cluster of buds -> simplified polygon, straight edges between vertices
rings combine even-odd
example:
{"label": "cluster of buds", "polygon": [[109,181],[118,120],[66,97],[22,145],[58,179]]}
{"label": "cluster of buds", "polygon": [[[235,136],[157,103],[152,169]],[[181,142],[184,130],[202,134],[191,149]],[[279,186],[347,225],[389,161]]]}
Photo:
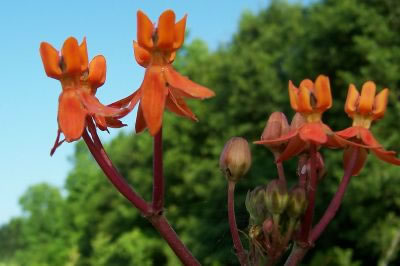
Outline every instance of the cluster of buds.
{"label": "cluster of buds", "polygon": [[271,260],[276,260],[284,253],[287,248],[289,241],[293,239],[295,230],[298,226],[299,222],[307,207],[307,201],[305,189],[299,186],[294,187],[288,192],[286,187],[286,183],[278,179],[269,182],[267,186],[261,186],[257,187],[253,190],[248,192],[245,203],[248,212],[250,216],[249,227],[249,235],[251,250],[250,257],[253,262],[259,261],[266,256]]}

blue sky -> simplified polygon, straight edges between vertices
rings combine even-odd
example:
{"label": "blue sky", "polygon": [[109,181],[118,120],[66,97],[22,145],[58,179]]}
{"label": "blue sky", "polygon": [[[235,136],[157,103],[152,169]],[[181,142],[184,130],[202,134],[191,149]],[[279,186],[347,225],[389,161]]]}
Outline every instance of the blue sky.
{"label": "blue sky", "polygon": [[[29,186],[41,182],[48,182],[61,188],[71,165],[67,158],[73,154],[74,144],[63,144],[52,158],[48,155],[55,139],[57,128],[56,118],[57,114],[58,97],[61,89],[58,81],[46,77],[43,68],[39,52],[40,41],[47,41],[59,50],[66,37],[73,36],[80,41],[86,35],[90,59],[97,54],[103,54],[107,60],[107,80],[105,85],[99,89],[97,95],[103,103],[109,103],[128,95],[140,85],[144,72],[133,60],[132,40],[136,39],[136,10],[141,9],[155,22],[161,12],[169,8],[175,11],[179,20],[186,12],[188,16],[187,27],[191,33],[187,41],[197,38],[204,39],[213,50],[220,44],[229,41],[231,35],[236,29],[240,15],[244,9],[256,11],[267,5],[268,0],[199,0],[195,1],[177,0],[83,1],[43,1],[17,0],[4,2],[0,11],[0,31],[1,35],[0,50],[1,99],[0,108],[3,123],[0,135],[0,171],[1,175],[0,196],[0,224],[19,214],[18,199]],[[131,114],[123,120],[130,125],[126,130],[132,130],[135,115]],[[104,140],[109,140],[115,133],[101,135]]]}

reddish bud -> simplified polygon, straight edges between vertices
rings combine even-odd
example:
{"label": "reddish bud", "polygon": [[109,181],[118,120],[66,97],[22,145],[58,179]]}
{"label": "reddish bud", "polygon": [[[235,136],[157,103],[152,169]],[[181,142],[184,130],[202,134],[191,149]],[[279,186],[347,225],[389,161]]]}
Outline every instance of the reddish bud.
{"label": "reddish bud", "polygon": [[228,180],[233,182],[237,182],[244,174],[246,174],[250,167],[251,163],[251,154],[248,143],[244,138],[238,137],[233,137],[226,143],[220,157],[220,168],[225,175]]}
{"label": "reddish bud", "polygon": [[[268,140],[277,139],[288,133],[290,128],[286,117],[283,112],[273,112],[269,117],[261,137],[261,140]],[[270,149],[273,153],[278,153],[282,152],[285,148],[287,144],[288,140],[277,143],[271,144],[265,144],[263,145]]]}

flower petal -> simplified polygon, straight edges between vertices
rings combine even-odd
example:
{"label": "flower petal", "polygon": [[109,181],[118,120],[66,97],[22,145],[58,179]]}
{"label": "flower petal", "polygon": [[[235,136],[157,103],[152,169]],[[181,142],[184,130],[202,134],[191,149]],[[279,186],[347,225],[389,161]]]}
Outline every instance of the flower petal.
{"label": "flower petal", "polygon": [[354,167],[352,172],[352,176],[355,176],[359,174],[361,170],[364,166],[368,155],[367,149],[350,146],[344,150],[343,156],[344,172],[349,166],[349,164],[352,156],[355,151],[355,149],[358,149],[358,153]]}
{"label": "flower petal", "polygon": [[93,94],[95,93],[95,89],[103,85],[106,79],[106,61],[104,57],[105,56],[99,55],[93,58],[90,63],[89,68],[88,82],[90,85],[94,93]]}
{"label": "flower petal", "polygon": [[152,50],[153,46],[153,40],[152,40],[154,29],[153,23],[151,21],[140,9],[137,13],[137,38],[139,45],[146,49]]}
{"label": "flower petal", "polygon": [[326,133],[325,132],[321,123],[306,123],[304,126],[299,129],[299,136],[302,140],[306,142],[311,141],[318,144],[323,144],[327,142],[328,138]]}
{"label": "flower petal", "polygon": [[162,68],[154,66],[150,68],[147,68],[143,82],[140,88],[142,96],[141,97],[141,102],[143,114],[151,135],[154,136],[160,129],[162,124],[162,120],[166,97],[168,91],[164,80],[162,74]]}
{"label": "flower petal", "polygon": [[133,41],[134,53],[135,58],[138,64],[146,68],[149,64],[151,59],[151,55],[147,50],[140,46],[139,45],[137,42]]}
{"label": "flower petal", "polygon": [[182,19],[175,24],[174,31],[174,38],[173,49],[176,50],[180,48],[183,45],[185,36],[185,32],[187,16],[186,14]]}
{"label": "flower petal", "polygon": [[332,105],[332,100],[330,84],[329,79],[328,77],[323,75],[319,75],[316,80],[315,83],[315,89],[314,87],[315,96],[317,100],[316,108],[322,111],[329,109]]}
{"label": "flower petal", "polygon": [[157,36],[158,36],[157,43],[157,47],[160,49],[169,51],[173,49],[175,33],[174,34],[175,28],[175,13],[171,10],[165,10],[160,16],[158,21]]}
{"label": "flower petal", "polygon": [[137,134],[140,133],[147,128],[146,122],[143,115],[143,111],[141,105],[142,104],[139,104],[137,113],[135,127],[135,131]]}
{"label": "flower petal", "polygon": [[296,88],[290,79],[289,81],[288,87],[289,93],[290,103],[293,110],[297,111],[298,109],[298,93],[299,91],[297,87]]}
{"label": "flower petal", "polygon": [[167,96],[166,103],[166,107],[169,111],[173,112],[178,115],[186,117],[194,121],[198,121],[198,120],[195,115],[190,109],[187,105],[182,97],[175,97],[172,91],[172,90],[169,89],[168,98]]}
{"label": "flower petal", "polygon": [[290,140],[287,146],[283,152],[280,156],[276,161],[278,163],[286,160],[292,157],[297,155],[307,148],[307,143],[303,141],[297,136]]}
{"label": "flower petal", "polygon": [[288,133],[278,138],[274,139],[262,139],[258,141],[255,141],[252,143],[257,144],[278,144],[276,145],[282,144],[290,140],[295,137],[298,133],[298,130],[290,130]]}
{"label": "flower petal", "polygon": [[373,110],[373,119],[375,120],[379,119],[383,117],[386,110],[388,99],[389,89],[386,88],[382,90],[375,98]]}
{"label": "flower petal", "polygon": [[363,85],[361,92],[361,96],[360,97],[358,110],[360,114],[368,115],[372,110],[375,97],[376,87],[375,83],[371,81],[366,81]]}
{"label": "flower petal", "polygon": [[87,70],[88,66],[88,54],[87,50],[86,37],[84,37],[81,44],[80,44],[79,48],[80,52],[81,70],[82,72]]}
{"label": "flower petal", "polygon": [[69,37],[64,43],[61,51],[65,65],[65,69],[64,72],[71,75],[79,75],[81,72],[81,58],[80,49],[78,43],[76,39],[72,37]]}
{"label": "flower petal", "polygon": [[376,148],[371,150],[375,155],[375,156],[384,161],[395,165],[400,165],[400,158],[399,160],[396,156],[395,158],[396,152],[392,151],[388,151],[383,149],[384,148]]}
{"label": "flower petal", "polygon": [[357,136],[358,138],[360,130],[358,129],[361,128],[357,126],[353,126],[348,128],[334,133],[339,136],[346,139],[352,138]]}
{"label": "flower petal", "polygon": [[164,72],[165,78],[169,85],[176,89],[174,92],[177,93],[181,94],[181,96],[192,98],[202,99],[212,97],[216,94],[211,90],[194,82],[183,76],[174,70],[172,66],[164,67]]}
{"label": "flower petal", "polygon": [[345,111],[351,118],[353,115],[357,110],[357,102],[359,99],[359,93],[356,88],[353,84],[350,84],[349,87],[345,105]]}
{"label": "flower petal", "polygon": [[371,148],[381,148],[382,146],[374,137],[372,133],[367,129],[360,127],[359,132],[360,130],[360,137],[364,144],[368,145]]}
{"label": "flower petal", "polygon": [[85,127],[85,118],[87,113],[81,102],[78,97],[75,91],[66,91],[61,94],[59,99],[58,120],[59,128],[63,133],[65,137],[67,142],[71,142],[79,139],[81,136]]}
{"label": "flower petal", "polygon": [[43,42],[40,45],[40,52],[45,71],[47,76],[56,79],[60,79],[61,75],[62,75],[62,71],[59,65],[60,59],[58,51],[51,45],[49,43]]}
{"label": "flower petal", "polygon": [[78,99],[80,99],[82,103],[87,110],[90,115],[111,116],[118,116],[122,111],[121,109],[117,108],[115,108],[103,105],[96,97],[91,94],[87,93],[83,91],[79,91],[78,90],[77,95],[79,95]]}

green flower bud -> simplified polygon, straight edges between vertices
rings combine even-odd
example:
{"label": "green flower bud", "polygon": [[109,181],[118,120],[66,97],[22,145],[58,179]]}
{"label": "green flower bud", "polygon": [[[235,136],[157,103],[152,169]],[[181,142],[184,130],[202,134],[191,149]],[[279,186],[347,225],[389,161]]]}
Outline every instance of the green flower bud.
{"label": "green flower bud", "polygon": [[272,215],[278,214],[278,215],[284,212],[287,206],[288,201],[289,197],[287,191],[285,183],[280,180],[276,179],[277,180],[273,180],[268,184],[266,193],[265,202],[268,210]]}
{"label": "green flower bud", "polygon": [[226,143],[220,157],[220,168],[225,175],[228,180],[233,182],[237,182],[240,178],[246,174],[250,167],[251,163],[251,155],[248,143],[244,138],[238,137],[233,137]]}
{"label": "green flower bud", "polygon": [[298,219],[306,210],[308,203],[305,189],[301,187],[295,187],[290,191],[289,195],[289,199],[287,209],[287,213],[290,218]]}
{"label": "green flower bud", "polygon": [[258,186],[253,190],[248,192],[246,196],[245,205],[248,212],[250,216],[250,224],[261,225],[265,219],[268,215],[268,212],[265,205],[265,197],[266,191],[264,186]]}

